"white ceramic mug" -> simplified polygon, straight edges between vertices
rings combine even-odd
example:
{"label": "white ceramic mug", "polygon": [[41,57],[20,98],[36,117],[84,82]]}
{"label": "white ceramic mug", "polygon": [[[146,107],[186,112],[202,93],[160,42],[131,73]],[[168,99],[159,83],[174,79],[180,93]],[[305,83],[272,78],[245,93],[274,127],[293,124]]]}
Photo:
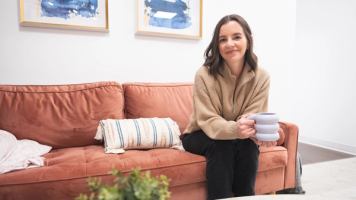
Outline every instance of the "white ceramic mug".
{"label": "white ceramic mug", "polygon": [[279,138],[279,132],[278,134],[279,125],[278,123],[279,119],[278,115],[275,113],[265,112],[261,112],[263,113],[257,113],[249,116],[248,119],[251,119],[255,121],[256,136],[257,140],[262,141],[277,141]]}

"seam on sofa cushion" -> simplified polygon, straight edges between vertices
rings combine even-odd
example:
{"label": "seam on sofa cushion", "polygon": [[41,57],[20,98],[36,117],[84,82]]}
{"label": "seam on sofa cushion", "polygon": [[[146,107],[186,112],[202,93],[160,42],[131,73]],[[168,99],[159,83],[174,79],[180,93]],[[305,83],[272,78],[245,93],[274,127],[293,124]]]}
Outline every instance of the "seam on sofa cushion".
{"label": "seam on sofa cushion", "polygon": [[164,88],[184,86],[191,86],[194,84],[192,83],[154,83],[134,82],[132,83],[123,83],[122,85],[124,89],[131,86],[135,86],[150,87],[156,87],[154,88],[160,87],[164,87]]}
{"label": "seam on sofa cushion", "polygon": [[[1,85],[0,87],[0,91],[4,92],[15,93],[64,93],[77,92],[82,91],[95,89],[102,88],[110,86],[115,86],[121,88],[122,91],[121,83],[111,82],[97,82],[95,83],[73,84],[53,85]],[[10,90],[13,89],[16,87],[39,87],[37,88],[44,87],[72,87],[84,85],[86,84],[89,87],[78,89],[73,89],[61,91],[28,91],[14,90]],[[5,87],[11,87],[9,91],[9,89],[5,89]]]}

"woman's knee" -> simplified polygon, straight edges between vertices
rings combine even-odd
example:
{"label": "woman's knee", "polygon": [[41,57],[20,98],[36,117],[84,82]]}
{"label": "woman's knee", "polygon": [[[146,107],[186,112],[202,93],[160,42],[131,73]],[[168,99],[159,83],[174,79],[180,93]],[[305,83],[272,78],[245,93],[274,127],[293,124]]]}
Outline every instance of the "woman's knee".
{"label": "woman's knee", "polygon": [[244,139],[239,147],[239,152],[238,157],[239,159],[254,160],[258,160],[259,155],[260,153],[258,145],[253,141],[249,139],[245,140]]}
{"label": "woman's knee", "polygon": [[259,153],[259,148],[257,144],[252,140],[251,139],[247,139],[243,142],[245,142],[244,144],[244,148],[248,150],[249,151]]}
{"label": "woman's knee", "polygon": [[232,141],[226,140],[215,140],[209,144],[206,149],[206,154],[207,156],[222,157],[227,158],[232,157],[235,153],[234,145],[233,145]]}
{"label": "woman's knee", "polygon": [[212,141],[211,139],[206,136],[204,132],[200,131],[197,131],[195,132],[184,135],[184,136],[182,139],[183,148],[188,152],[200,155],[204,155],[207,147]]}

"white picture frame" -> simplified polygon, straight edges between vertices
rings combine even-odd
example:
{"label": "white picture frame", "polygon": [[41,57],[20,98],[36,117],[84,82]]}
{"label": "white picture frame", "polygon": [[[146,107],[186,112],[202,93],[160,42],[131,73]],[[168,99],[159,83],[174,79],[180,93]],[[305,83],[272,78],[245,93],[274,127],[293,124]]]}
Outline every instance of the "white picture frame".
{"label": "white picture frame", "polygon": [[67,1],[67,2],[56,0],[20,0],[20,25],[24,26],[43,27],[73,29],[81,30],[100,31],[109,32],[108,13],[108,0],[88,0],[84,2],[79,0]]}
{"label": "white picture frame", "polygon": [[145,35],[163,37],[185,38],[188,39],[201,39],[202,35],[202,0],[137,0],[137,28],[136,35]]}

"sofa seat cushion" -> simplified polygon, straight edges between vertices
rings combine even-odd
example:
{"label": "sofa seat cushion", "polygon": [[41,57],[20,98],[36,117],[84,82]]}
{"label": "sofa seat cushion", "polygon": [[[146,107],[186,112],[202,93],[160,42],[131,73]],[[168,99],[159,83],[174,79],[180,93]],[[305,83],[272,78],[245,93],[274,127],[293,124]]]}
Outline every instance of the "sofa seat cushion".
{"label": "sofa seat cushion", "polygon": [[100,119],[115,118],[124,118],[124,107],[123,90],[121,85],[115,82],[98,82],[93,83],[58,85],[0,85],[0,129],[8,131],[15,135],[16,139],[28,139],[57,148],[76,147],[97,144],[98,142],[94,138],[98,124]]}
{"label": "sofa seat cushion", "polygon": [[205,181],[205,173],[203,169],[205,168],[205,161],[204,157],[188,153],[184,151],[169,149],[135,150],[129,150],[123,154],[105,154],[102,146],[96,145],[92,145],[85,147],[81,147],[67,148],[54,150],[45,155],[45,167],[34,168],[2,174],[0,177],[0,187],[8,185],[13,185],[43,182],[55,182],[63,180],[78,179],[93,176],[99,177],[108,175],[111,170],[115,167],[124,173],[128,172],[135,168],[139,168],[143,170],[150,170],[155,175],[164,174],[172,179],[171,186],[200,182]]}
{"label": "sofa seat cushion", "polygon": [[[139,168],[143,170],[150,170],[153,175],[163,174],[168,176],[171,180],[170,186],[182,185],[201,182],[205,181],[205,158],[201,156],[182,151],[170,149],[134,150],[129,150],[124,154],[105,154],[102,146],[96,145],[92,145],[85,147],[81,147],[67,148],[54,150],[45,155],[45,166],[43,167],[17,171],[0,175],[0,187],[11,185],[20,185],[32,183],[45,183],[56,182],[64,180],[84,179],[91,176],[102,177],[106,177],[111,169],[116,168],[126,174],[134,168]],[[280,146],[269,148],[261,148],[259,170],[257,171],[265,171],[286,166],[287,160],[287,153],[285,148]]]}

